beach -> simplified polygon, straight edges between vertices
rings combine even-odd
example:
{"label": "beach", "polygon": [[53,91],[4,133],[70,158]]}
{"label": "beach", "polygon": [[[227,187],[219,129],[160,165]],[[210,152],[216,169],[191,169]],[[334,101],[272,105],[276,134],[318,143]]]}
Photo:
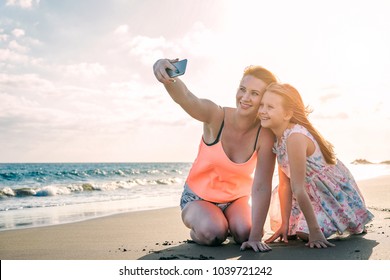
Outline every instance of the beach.
{"label": "beach", "polygon": [[[7,260],[291,260],[390,260],[390,175],[358,181],[359,187],[363,194],[368,208],[375,216],[374,220],[367,225],[367,234],[340,237],[331,240],[337,247],[324,249],[308,249],[301,240],[291,240],[288,245],[278,242],[271,244],[272,251],[265,253],[256,253],[252,251],[240,251],[240,247],[229,238],[222,246],[214,247],[199,246],[190,240],[189,231],[183,224],[181,220],[179,207],[173,207],[153,210],[129,212],[78,222],[56,225],[22,229],[8,230],[0,232],[0,260]],[[272,234],[267,223],[265,239]]]}

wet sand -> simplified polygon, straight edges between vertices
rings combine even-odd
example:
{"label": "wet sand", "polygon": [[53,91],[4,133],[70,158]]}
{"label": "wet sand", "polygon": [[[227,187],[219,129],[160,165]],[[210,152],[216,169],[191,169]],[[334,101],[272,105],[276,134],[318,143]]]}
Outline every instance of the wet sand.
{"label": "wet sand", "polygon": [[[367,234],[331,239],[337,247],[324,249],[308,249],[301,240],[290,241],[288,245],[278,242],[271,244],[273,251],[265,253],[256,253],[252,251],[240,251],[240,247],[229,238],[222,246],[214,247],[200,246],[189,240],[189,230],[182,224],[179,207],[155,210],[125,213],[86,221],[52,226],[4,231],[0,232],[0,260],[200,260],[225,260],[229,259],[254,260],[390,260],[390,176],[383,176],[378,178],[360,181],[359,186],[365,198],[366,204],[375,217],[373,221],[367,225]],[[267,223],[265,239],[272,234]]]}

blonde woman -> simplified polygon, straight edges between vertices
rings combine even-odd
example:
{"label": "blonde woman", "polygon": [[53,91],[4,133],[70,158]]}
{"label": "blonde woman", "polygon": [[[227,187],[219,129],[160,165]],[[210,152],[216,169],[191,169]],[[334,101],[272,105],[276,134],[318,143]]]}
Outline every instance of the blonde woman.
{"label": "blonde woman", "polygon": [[[269,246],[261,241],[263,233],[263,227],[269,206],[272,187],[272,178],[275,162],[275,156],[272,151],[274,136],[270,130],[262,128],[257,115],[263,93],[268,84],[277,81],[271,72],[260,66],[253,66],[246,68],[240,81],[236,93],[236,107],[222,107],[207,99],[199,98],[193,94],[180,78],[169,78],[166,69],[176,70],[172,64],[178,60],[160,59],[154,65],[154,73],[157,80],[161,82],[173,100],[189,115],[203,124],[203,134],[200,140],[199,151],[187,178],[181,198],[182,219],[184,223],[190,230],[191,238],[198,244],[213,246],[222,244],[230,233],[238,244],[251,239],[256,240],[255,246],[264,250],[270,250]],[[258,222],[254,225],[257,236],[250,236],[252,224],[252,219]],[[248,202],[251,195],[258,203],[253,206],[253,212]],[[213,82],[212,76],[209,82]]]}

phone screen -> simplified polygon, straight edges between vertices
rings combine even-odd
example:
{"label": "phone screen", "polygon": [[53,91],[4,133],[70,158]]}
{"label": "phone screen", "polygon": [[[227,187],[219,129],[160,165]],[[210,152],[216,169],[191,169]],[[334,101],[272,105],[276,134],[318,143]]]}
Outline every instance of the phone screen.
{"label": "phone screen", "polygon": [[172,63],[177,69],[177,71],[173,71],[170,69],[166,69],[167,72],[170,77],[173,78],[184,74],[186,69],[187,61],[187,59],[185,59],[174,63]]}

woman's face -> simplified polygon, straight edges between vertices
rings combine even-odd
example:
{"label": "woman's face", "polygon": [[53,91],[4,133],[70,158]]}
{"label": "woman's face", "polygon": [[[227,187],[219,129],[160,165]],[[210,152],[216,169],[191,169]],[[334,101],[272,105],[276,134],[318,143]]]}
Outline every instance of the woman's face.
{"label": "woman's face", "polygon": [[248,75],[243,77],[238,88],[236,96],[236,105],[238,110],[246,114],[254,113],[256,116],[258,111],[263,93],[268,85],[263,81],[253,76]]}

